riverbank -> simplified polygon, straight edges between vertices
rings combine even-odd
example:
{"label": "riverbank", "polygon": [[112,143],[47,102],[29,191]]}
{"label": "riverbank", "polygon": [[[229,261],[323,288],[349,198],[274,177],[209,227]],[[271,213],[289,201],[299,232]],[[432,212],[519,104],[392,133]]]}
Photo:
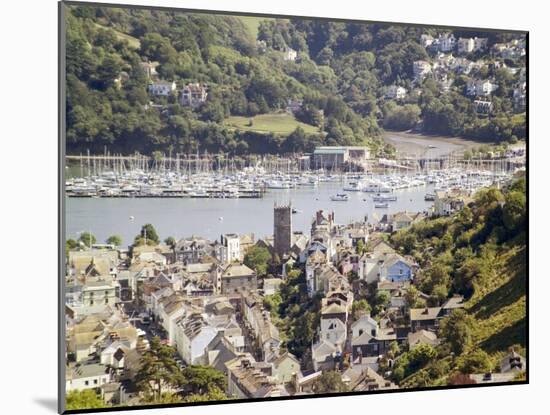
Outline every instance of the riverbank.
{"label": "riverbank", "polygon": [[452,153],[453,154],[461,155],[466,150],[483,145],[492,144],[490,143],[472,140],[460,137],[456,137],[418,134],[409,132],[387,131],[384,134],[384,141],[389,144],[393,145],[396,149],[399,156],[420,156],[437,157],[446,156]]}

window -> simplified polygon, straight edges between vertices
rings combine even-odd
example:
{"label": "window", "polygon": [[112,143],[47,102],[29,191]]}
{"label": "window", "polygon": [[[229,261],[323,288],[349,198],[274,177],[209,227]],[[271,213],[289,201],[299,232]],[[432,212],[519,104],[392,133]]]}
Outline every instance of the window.
{"label": "window", "polygon": [[92,298],[90,301],[90,305],[94,305],[94,301]]}
{"label": "window", "polygon": [[87,380],[83,383],[87,386],[89,385],[89,381]]}
{"label": "window", "polygon": [[104,304],[108,304],[109,300],[108,298],[105,298],[104,302],[106,303]]}
{"label": "window", "polygon": [[97,379],[94,379],[94,384],[97,385],[98,381]]}

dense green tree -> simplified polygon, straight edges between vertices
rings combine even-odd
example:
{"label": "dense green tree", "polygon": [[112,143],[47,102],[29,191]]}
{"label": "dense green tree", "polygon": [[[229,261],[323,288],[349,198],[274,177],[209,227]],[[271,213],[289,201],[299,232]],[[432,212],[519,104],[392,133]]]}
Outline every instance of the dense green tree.
{"label": "dense green tree", "polygon": [[326,371],[314,381],[313,388],[314,393],[321,394],[325,393],[329,393],[348,392],[348,387],[342,380],[340,373],[336,371]]}
{"label": "dense green tree", "polygon": [[221,372],[209,366],[192,365],[186,367],[182,372],[183,377],[182,386],[187,393],[197,395],[202,395],[210,393],[214,393],[225,390],[226,386],[226,376]]}
{"label": "dense green tree", "polygon": [[224,391],[213,386],[208,392],[203,394],[198,394],[194,393],[185,396],[184,401],[187,402],[206,402],[221,401],[229,399],[228,398]]}
{"label": "dense green tree", "polygon": [[352,312],[354,319],[358,319],[361,315],[368,314],[371,312],[371,307],[369,303],[364,299],[359,299],[361,300],[354,301],[352,307]]}
{"label": "dense green tree", "polygon": [[164,239],[164,243],[172,248],[174,248],[175,247],[177,242],[176,241],[174,237],[170,236]]}
{"label": "dense green tree", "polygon": [[424,367],[436,357],[437,353],[432,346],[425,344],[420,344],[413,349],[401,355],[396,362],[392,374],[392,379],[397,382],[401,382],[401,381]]}
{"label": "dense green tree", "polygon": [[151,400],[156,402],[160,400],[167,388],[176,388],[183,384],[184,378],[174,358],[175,352],[175,348],[162,344],[159,337],[154,337],[151,341],[149,350],[145,351],[141,359],[141,366],[136,376],[136,384],[140,390],[151,397]]}
{"label": "dense green tree", "polygon": [[86,389],[84,390],[72,390],[68,392],[65,398],[66,402],[66,410],[91,409],[104,408],[108,406],[103,400],[97,391],[93,389]]}
{"label": "dense green tree", "polygon": [[84,245],[85,246],[90,247],[94,244],[96,243],[96,239],[94,235],[90,232],[82,232],[79,237],[78,241]]}
{"label": "dense green tree", "polygon": [[396,105],[394,102],[391,102],[383,108],[384,118],[384,127],[395,130],[406,130],[411,129],[416,126],[420,119],[421,109],[415,104]]}
{"label": "dense green tree", "polygon": [[479,373],[485,373],[493,371],[494,365],[489,355],[482,349],[478,349],[465,354],[460,360],[459,364],[459,368],[462,373],[470,374]]}
{"label": "dense green tree", "polygon": [[472,328],[474,321],[472,317],[464,309],[458,309],[453,311],[452,311],[450,315],[442,320],[440,324],[440,328],[439,332],[441,337],[447,342],[454,353],[458,355],[465,351],[472,344]]}
{"label": "dense green tree", "polygon": [[112,235],[107,238],[106,243],[109,244],[116,246],[121,246],[122,244],[122,238],[118,235]]}
{"label": "dense green tree", "polygon": [[136,237],[134,243],[136,245],[144,245],[142,244],[156,245],[161,241],[153,225],[151,224],[146,224],[141,227],[140,233]]}
{"label": "dense green tree", "polygon": [[421,308],[426,306],[426,302],[420,295],[420,291],[413,285],[411,285],[407,290],[405,294],[405,301],[408,308]]}
{"label": "dense green tree", "polygon": [[73,250],[77,249],[80,245],[79,244],[76,240],[70,238],[66,240],[66,248],[69,250]]}
{"label": "dense green tree", "polygon": [[266,275],[269,263],[271,259],[271,255],[266,248],[254,246],[250,248],[247,252],[244,257],[244,264],[252,269],[260,276]]}

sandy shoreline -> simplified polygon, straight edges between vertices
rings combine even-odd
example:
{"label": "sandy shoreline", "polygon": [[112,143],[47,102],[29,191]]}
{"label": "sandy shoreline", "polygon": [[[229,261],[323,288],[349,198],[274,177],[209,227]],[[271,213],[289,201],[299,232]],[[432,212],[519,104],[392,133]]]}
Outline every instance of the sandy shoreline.
{"label": "sandy shoreline", "polygon": [[481,142],[460,137],[441,136],[433,135],[425,135],[407,132],[402,132],[386,131],[384,134],[384,141],[395,146],[399,155],[406,156],[428,156],[435,157],[444,156],[453,153],[461,153],[470,148],[479,146],[490,143]]}

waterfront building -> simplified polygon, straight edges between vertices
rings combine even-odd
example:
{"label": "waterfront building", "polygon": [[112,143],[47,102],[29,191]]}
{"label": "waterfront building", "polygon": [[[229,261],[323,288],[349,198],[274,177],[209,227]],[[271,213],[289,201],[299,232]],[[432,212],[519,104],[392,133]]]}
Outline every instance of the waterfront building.
{"label": "waterfront building", "polygon": [[352,163],[364,166],[370,155],[368,147],[356,146],[321,146],[315,148],[313,155],[313,169],[339,169],[343,167],[348,163]]}

